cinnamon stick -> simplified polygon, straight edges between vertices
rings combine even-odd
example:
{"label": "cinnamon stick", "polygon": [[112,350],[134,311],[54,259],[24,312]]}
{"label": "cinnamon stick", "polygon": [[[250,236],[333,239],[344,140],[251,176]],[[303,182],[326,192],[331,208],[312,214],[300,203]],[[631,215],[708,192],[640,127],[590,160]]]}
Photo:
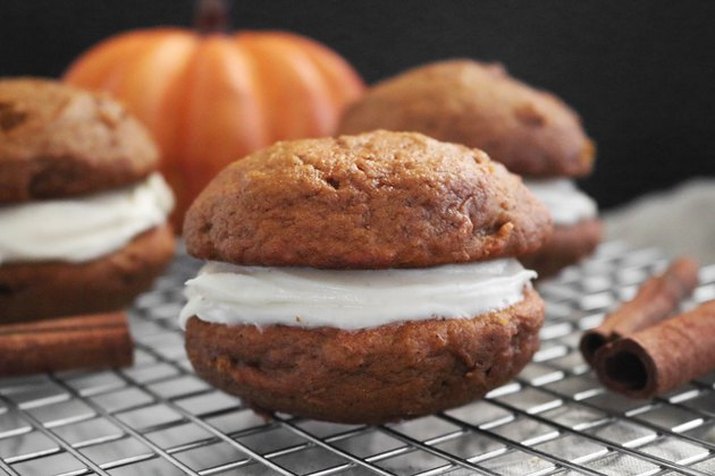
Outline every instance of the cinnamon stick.
{"label": "cinnamon stick", "polygon": [[607,343],[631,334],[663,320],[671,315],[675,311],[682,300],[691,294],[698,284],[698,263],[689,258],[681,257],[673,261],[661,275],[649,278],[642,284],[634,298],[624,304],[612,313],[608,315],[600,326],[585,332],[580,341],[580,350],[585,360],[593,366],[596,352]]}
{"label": "cinnamon stick", "polygon": [[690,311],[636,333],[628,337],[612,342],[598,351],[595,358],[595,370],[600,381],[607,387],[619,393],[635,398],[648,398],[667,392],[692,379],[705,374],[715,369],[715,300],[709,301]]}
{"label": "cinnamon stick", "polygon": [[133,358],[133,347],[126,316],[123,312],[78,316],[4,325],[0,326],[0,377],[13,376],[81,368],[119,367],[131,365]]}

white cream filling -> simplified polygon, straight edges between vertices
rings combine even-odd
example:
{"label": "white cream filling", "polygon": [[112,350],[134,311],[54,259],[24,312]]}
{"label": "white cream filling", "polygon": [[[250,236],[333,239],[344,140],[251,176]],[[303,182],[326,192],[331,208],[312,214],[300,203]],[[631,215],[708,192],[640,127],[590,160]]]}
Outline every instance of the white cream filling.
{"label": "white cream filling", "polygon": [[577,188],[573,181],[566,179],[555,179],[551,180],[524,180],[524,183],[529,189],[549,210],[556,225],[573,225],[581,221],[595,217],[598,212],[596,202]]}
{"label": "white cream filling", "polygon": [[0,263],[46,261],[82,262],[91,260],[120,249],[141,233],[165,222],[174,204],[174,199],[171,191],[161,175],[154,174],[141,183],[123,189],[74,198],[39,201],[4,206],[0,207]]}
{"label": "white cream filling", "polygon": [[248,324],[263,326],[279,324],[312,328],[325,326],[348,330],[370,328],[402,321],[416,321],[434,318],[470,318],[492,311],[502,310],[524,299],[524,290],[536,276],[535,271],[527,270],[515,258],[414,269],[356,270],[331,270],[307,268],[242,266],[209,261],[194,279],[187,281],[185,293],[188,300],[180,315],[180,323],[183,327],[191,316],[196,316],[204,321],[229,325]]}

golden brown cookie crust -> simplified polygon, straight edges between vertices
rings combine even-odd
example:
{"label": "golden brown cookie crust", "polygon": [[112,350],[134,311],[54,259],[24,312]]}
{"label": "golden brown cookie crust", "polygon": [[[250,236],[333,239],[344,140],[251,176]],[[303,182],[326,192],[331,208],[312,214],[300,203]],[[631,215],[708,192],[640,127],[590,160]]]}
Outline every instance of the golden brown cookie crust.
{"label": "golden brown cookie crust", "polygon": [[459,143],[485,150],[493,160],[503,163],[512,172],[533,177],[583,176],[591,171],[595,153],[594,145],[585,134],[578,115],[565,103],[550,93],[533,88],[509,76],[501,65],[480,63],[472,60],[448,60],[415,68],[378,83],[346,111],[338,131],[342,134],[352,134],[378,129],[420,132],[443,141]]}
{"label": "golden brown cookie crust", "polygon": [[113,311],[128,306],[138,294],[150,288],[154,279],[162,272],[173,256],[175,241],[170,225],[161,225],[141,234],[127,245],[113,253],[85,263],[44,262],[40,263],[13,263],[0,266],[0,323],[33,320],[71,315]]}
{"label": "golden brown cookie crust", "polygon": [[279,411],[310,418],[340,422],[373,424],[421,416],[465,404],[513,378],[529,361],[538,347],[538,332],[543,320],[544,304],[536,292],[527,290],[524,300],[504,310],[466,319],[414,321],[355,331],[348,331],[330,328],[307,329],[283,326],[256,327],[251,325],[229,326],[204,322],[194,316],[187,322],[186,345],[189,358],[200,376],[220,389],[239,396],[249,405],[262,412]]}
{"label": "golden brown cookie crust", "polygon": [[602,223],[600,219],[583,220],[573,226],[555,226],[551,239],[538,251],[520,258],[525,267],[536,270],[540,279],[552,276],[565,267],[576,263],[593,253],[602,239]]}
{"label": "golden brown cookie crust", "polygon": [[377,131],[363,135],[281,142],[234,163],[218,175],[197,199],[187,213],[183,232],[189,253],[199,258],[248,265],[281,266],[307,266],[319,268],[362,268],[421,267],[522,255],[537,248],[550,236],[551,224],[548,212],[523,185],[519,177],[511,174],[481,151],[454,144],[441,143],[420,134]]}
{"label": "golden brown cookie crust", "polygon": [[124,186],[139,181],[157,168],[158,152],[147,131],[138,121],[129,116],[123,107],[107,96],[87,92],[52,81],[32,78],[0,79],[0,204],[80,195]]}

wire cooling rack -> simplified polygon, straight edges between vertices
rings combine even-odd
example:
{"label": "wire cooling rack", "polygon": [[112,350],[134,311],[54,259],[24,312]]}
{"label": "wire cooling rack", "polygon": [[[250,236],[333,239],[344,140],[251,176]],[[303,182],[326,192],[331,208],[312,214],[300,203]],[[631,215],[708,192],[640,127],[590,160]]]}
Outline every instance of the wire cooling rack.
{"label": "wire cooling rack", "polygon": [[[483,400],[433,416],[376,427],[322,423],[279,414],[272,422],[263,420],[241,404],[240,400],[215,390],[194,375],[184,352],[182,334],[175,321],[182,302],[182,282],[198,270],[198,262],[181,255],[152,291],[141,296],[131,312],[132,331],[137,343],[135,365],[128,369],[98,372],[69,372],[13,379],[0,379],[0,473],[31,475],[63,474],[158,475],[190,474],[293,475],[510,475],[585,474],[628,475],[715,474],[715,373],[696,380],[672,393],[650,401],[627,400],[601,387],[576,350],[581,331],[599,324],[605,312],[633,294],[638,283],[667,263],[657,249],[633,250],[620,243],[607,243],[587,262],[564,271],[557,279],[538,285],[547,303],[547,319],[541,332],[542,346],[534,359],[514,381],[489,393]],[[701,285],[694,295],[695,302],[715,298],[715,265],[701,269]]]}

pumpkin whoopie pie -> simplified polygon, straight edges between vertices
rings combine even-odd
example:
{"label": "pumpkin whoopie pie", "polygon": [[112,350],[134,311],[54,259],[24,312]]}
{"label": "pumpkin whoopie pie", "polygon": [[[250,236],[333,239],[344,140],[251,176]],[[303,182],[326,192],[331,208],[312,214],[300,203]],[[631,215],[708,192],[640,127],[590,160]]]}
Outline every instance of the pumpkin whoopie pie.
{"label": "pumpkin whoopie pie", "polygon": [[0,322],[21,321],[116,310],[129,304],[136,295],[148,288],[174,254],[174,236],[166,220],[173,203],[172,193],[156,171],[158,157],[156,148],[145,129],[113,100],[48,80],[28,78],[0,79]]}
{"label": "pumpkin whoopie pie", "polygon": [[449,60],[415,68],[376,84],[345,113],[339,128],[340,133],[350,134],[379,129],[419,132],[443,141],[453,142],[483,149],[494,160],[502,163],[512,172],[523,176],[526,184],[552,213],[555,227],[553,237],[542,249],[522,259],[526,266],[535,268],[541,276],[550,275],[590,254],[600,241],[602,228],[594,201],[576,188],[572,180],[590,174],[594,162],[595,148],[583,129],[578,115],[566,104],[550,93],[535,89],[509,76],[501,65],[481,63],[469,60]]}
{"label": "pumpkin whoopie pie", "polygon": [[188,355],[197,373],[215,386],[238,396],[260,413],[284,412],[322,420],[358,423],[376,423],[420,416],[466,403],[509,380],[523,368],[538,347],[538,333],[544,314],[543,302],[529,284],[534,275],[514,258],[539,248],[552,232],[549,214],[517,177],[479,150],[437,141],[420,134],[379,131],[360,135],[281,142],[236,162],[219,174],[193,203],[185,219],[184,232],[188,253],[209,263],[187,285],[188,302],[181,313]]}

